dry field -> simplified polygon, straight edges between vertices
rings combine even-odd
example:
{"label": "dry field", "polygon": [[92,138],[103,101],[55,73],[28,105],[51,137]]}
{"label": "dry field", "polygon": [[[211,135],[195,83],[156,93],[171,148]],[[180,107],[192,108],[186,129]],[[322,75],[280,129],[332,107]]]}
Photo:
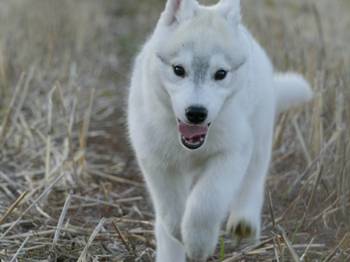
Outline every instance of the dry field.
{"label": "dry field", "polygon": [[[125,97],[133,57],[155,23],[163,5],[164,0],[131,1],[121,0],[0,0],[0,261],[154,261],[153,213],[149,198],[129,147],[125,134]],[[261,244],[254,246],[242,246],[239,250],[232,247],[230,237],[223,232],[217,254],[210,261],[350,261],[350,163],[350,126],[350,0],[243,0],[244,19],[257,38],[267,50],[278,70],[295,70],[304,74],[314,87],[315,99],[310,104],[280,117],[276,130],[273,161],[267,185],[266,202],[263,217],[263,235]]]}

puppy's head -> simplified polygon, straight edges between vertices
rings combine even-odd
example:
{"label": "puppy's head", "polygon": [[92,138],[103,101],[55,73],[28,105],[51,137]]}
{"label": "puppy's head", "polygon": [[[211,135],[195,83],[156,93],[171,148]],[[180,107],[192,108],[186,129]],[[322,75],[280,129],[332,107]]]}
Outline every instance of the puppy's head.
{"label": "puppy's head", "polygon": [[181,142],[187,149],[194,150],[203,146],[205,142],[210,125],[216,119],[228,97],[233,96],[241,87],[239,79],[241,69],[245,63],[247,56],[247,44],[240,27],[240,0],[221,0],[217,5],[209,7],[200,6],[195,0],[168,0],[164,11],[158,23],[156,32],[157,68],[163,86],[170,97],[173,110],[178,122],[179,135]]}

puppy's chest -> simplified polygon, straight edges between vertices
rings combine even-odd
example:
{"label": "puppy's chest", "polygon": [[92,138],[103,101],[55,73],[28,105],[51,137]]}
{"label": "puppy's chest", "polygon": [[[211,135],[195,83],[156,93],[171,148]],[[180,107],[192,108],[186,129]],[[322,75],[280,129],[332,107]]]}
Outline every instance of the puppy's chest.
{"label": "puppy's chest", "polygon": [[166,161],[166,169],[168,173],[176,176],[177,175],[185,176],[193,182],[197,180],[201,175],[205,169],[206,165],[204,160],[202,159],[198,159],[198,157],[191,156],[185,157],[187,158],[178,155],[178,156],[173,155],[171,158]]}
{"label": "puppy's chest", "polygon": [[204,150],[189,151],[182,146],[178,133],[167,130],[163,130],[163,132],[158,132],[161,130],[150,130],[150,131],[148,140],[146,136],[144,141],[145,145],[148,149],[149,156],[152,156],[158,159],[158,161],[163,161],[174,169],[185,169],[188,171],[202,165],[208,158],[208,152]]}

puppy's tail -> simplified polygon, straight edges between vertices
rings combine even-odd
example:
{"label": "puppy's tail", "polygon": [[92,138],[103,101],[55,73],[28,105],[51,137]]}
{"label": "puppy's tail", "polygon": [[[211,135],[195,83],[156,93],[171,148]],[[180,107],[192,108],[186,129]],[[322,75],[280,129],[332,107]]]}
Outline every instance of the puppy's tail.
{"label": "puppy's tail", "polygon": [[285,111],[291,107],[295,106],[299,104],[307,102],[311,100],[313,96],[313,93],[308,82],[300,75],[295,73],[288,73],[282,74],[278,73],[280,74],[275,74],[274,79],[275,90],[276,96],[276,100],[277,112],[280,113]]}

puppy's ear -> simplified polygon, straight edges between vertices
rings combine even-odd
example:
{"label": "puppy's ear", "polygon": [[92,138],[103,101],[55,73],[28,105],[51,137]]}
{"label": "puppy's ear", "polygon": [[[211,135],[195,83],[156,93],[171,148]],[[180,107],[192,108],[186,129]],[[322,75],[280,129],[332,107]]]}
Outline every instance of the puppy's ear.
{"label": "puppy's ear", "polygon": [[195,0],[168,0],[164,11],[162,15],[162,18],[166,25],[171,25],[175,23],[181,23],[181,22],[191,18],[195,15],[196,11],[198,8],[198,2]]}
{"label": "puppy's ear", "polygon": [[241,21],[241,7],[240,0],[221,0],[218,5],[218,9],[220,13],[221,12],[224,17],[232,22],[239,24]]}

